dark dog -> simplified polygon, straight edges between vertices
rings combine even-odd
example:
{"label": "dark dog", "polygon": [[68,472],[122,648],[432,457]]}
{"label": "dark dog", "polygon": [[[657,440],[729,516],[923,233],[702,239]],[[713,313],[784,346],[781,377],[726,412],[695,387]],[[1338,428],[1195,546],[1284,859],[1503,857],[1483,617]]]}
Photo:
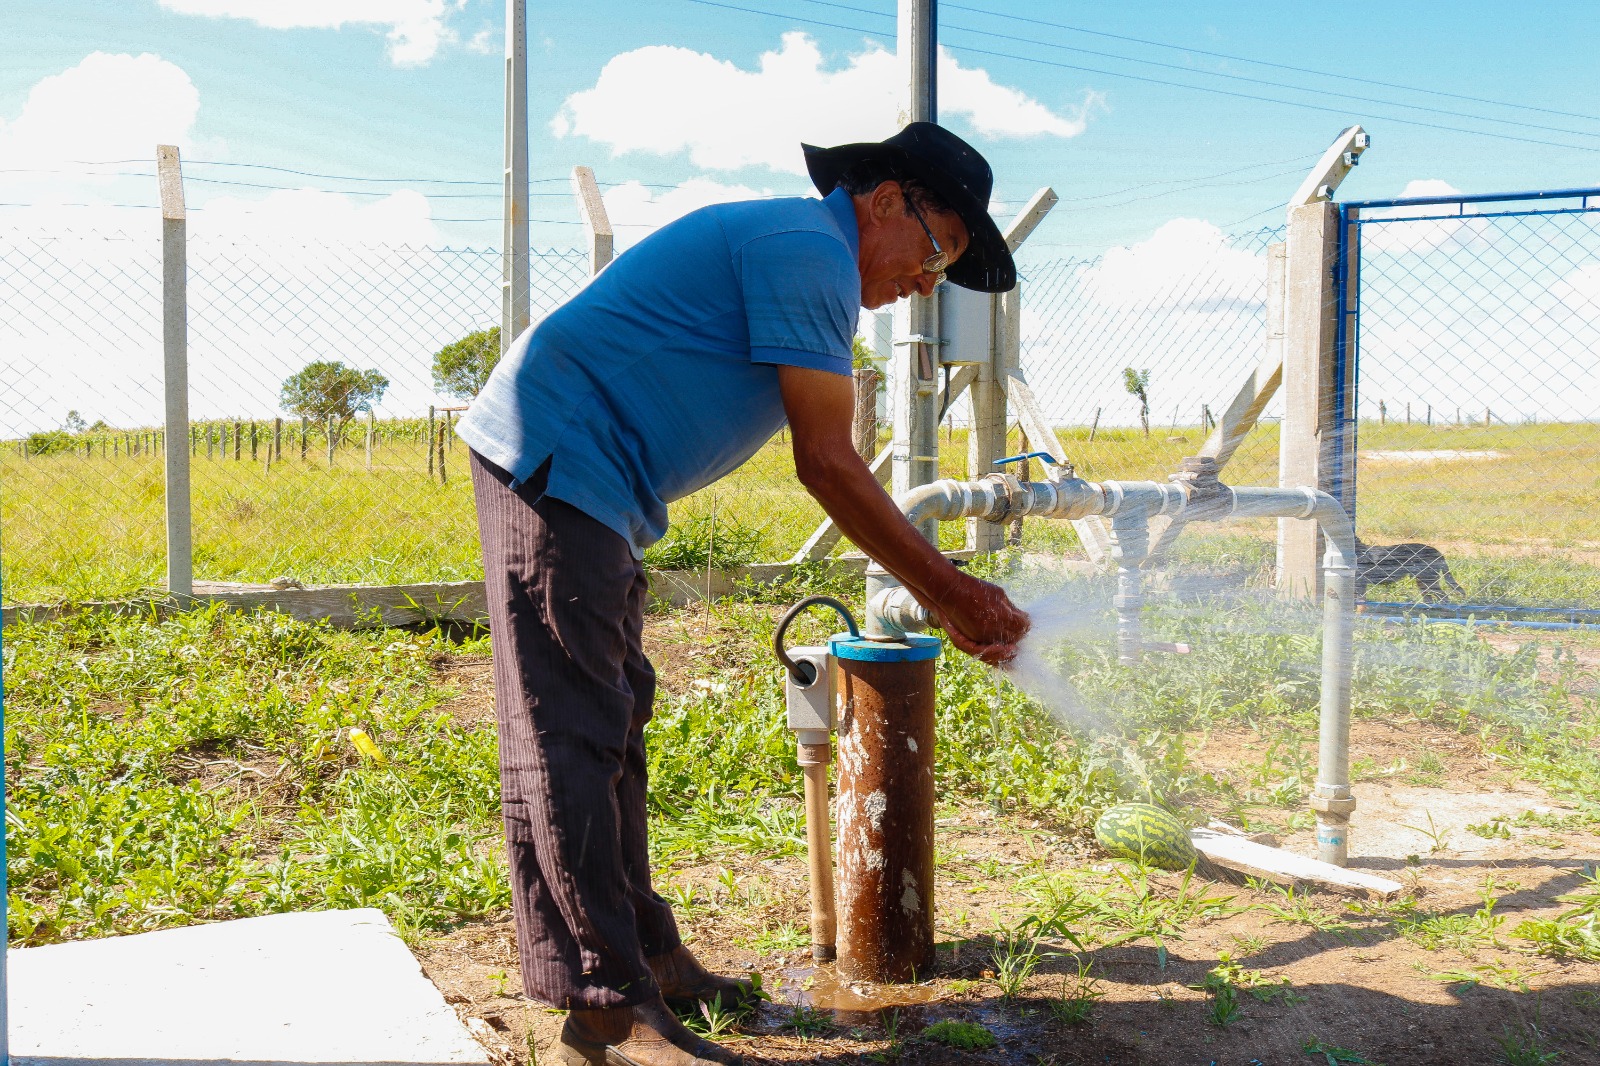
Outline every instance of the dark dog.
{"label": "dark dog", "polygon": [[1357,538],[1358,568],[1356,582],[1357,599],[1365,599],[1368,586],[1390,584],[1411,576],[1417,585],[1423,603],[1449,602],[1444,586],[1460,595],[1464,590],[1452,574],[1442,552],[1426,543],[1412,542],[1386,546],[1366,544]]}

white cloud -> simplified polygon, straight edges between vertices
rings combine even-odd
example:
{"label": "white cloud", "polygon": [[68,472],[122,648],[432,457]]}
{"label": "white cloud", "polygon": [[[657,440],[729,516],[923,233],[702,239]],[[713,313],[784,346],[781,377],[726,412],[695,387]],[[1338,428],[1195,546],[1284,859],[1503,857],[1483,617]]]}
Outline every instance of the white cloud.
{"label": "white cloud", "polygon": [[383,246],[418,248],[443,243],[431,217],[431,207],[426,197],[413,190],[400,190],[375,201],[358,200],[345,194],[309,189],[275,191],[260,199],[220,197],[207,201],[189,222],[190,232],[204,232],[249,244],[293,244]]}
{"label": "white cloud", "polygon": [[703,178],[692,178],[669,190],[655,191],[636,181],[630,181],[610,189],[604,195],[605,210],[616,232],[618,246],[633,244],[647,233],[699,208],[713,204],[758,198],[768,193],[742,185],[727,185]]}
{"label": "white cloud", "polygon": [[[830,144],[879,139],[895,132],[901,77],[896,56],[872,42],[837,69],[828,69],[815,42],[803,32],[786,33],[778,50],[764,53],[752,71],[708,54],[672,46],[649,46],[617,55],[606,64],[593,87],[568,96],[549,126],[557,137],[582,136],[610,147],[614,156],[634,151],[665,155],[687,152],[691,163],[707,170],[734,170],[755,165],[794,175],[805,173],[799,142]],[[941,113],[964,116],[982,136],[1075,136],[1085,128],[1087,113],[1099,100],[1092,94],[1073,117],[1059,114],[1020,91],[997,84],[982,69],[962,67],[948,52],[940,51]]]}
{"label": "white cloud", "polygon": [[32,87],[17,118],[8,122],[0,118],[0,158],[11,160],[13,166],[51,165],[74,160],[153,159],[156,143],[173,143],[184,149],[192,143],[193,129],[199,109],[199,93],[187,74],[178,66],[153,54],[130,55],[95,52],[62,73],[45,77]]}
{"label": "white cloud", "polygon": [[368,26],[386,30],[390,58],[397,66],[418,65],[429,63],[442,45],[456,37],[446,24],[449,16],[463,7],[466,0],[160,0],[162,8],[182,14],[206,17],[244,19],[270,29],[340,29],[348,25]]}
{"label": "white cloud", "polygon": [[[1384,254],[1427,253],[1452,244],[1463,244],[1488,237],[1489,231],[1482,221],[1467,218],[1431,219],[1424,221],[1385,221],[1392,219],[1406,219],[1420,214],[1437,215],[1452,211],[1450,204],[1436,207],[1409,207],[1369,209],[1361,216],[1369,221],[1360,227],[1363,252]],[[1460,190],[1442,179],[1417,179],[1407,182],[1399,198],[1449,197],[1460,195]],[[1465,205],[1465,214],[1471,215],[1474,205]]]}
{"label": "white cloud", "polygon": [[1200,219],[1178,218],[1163,224],[1146,242],[1109,249],[1084,279],[1089,298],[1102,306],[1135,307],[1151,310],[1179,309],[1202,312],[1232,311],[1261,301],[1265,266],[1264,258],[1245,250],[1229,247],[1222,230]]}

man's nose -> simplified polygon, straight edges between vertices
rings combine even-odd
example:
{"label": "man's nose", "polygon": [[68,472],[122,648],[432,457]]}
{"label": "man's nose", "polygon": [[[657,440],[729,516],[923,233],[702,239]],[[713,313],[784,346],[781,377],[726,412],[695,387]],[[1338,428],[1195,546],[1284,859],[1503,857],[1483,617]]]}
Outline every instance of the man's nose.
{"label": "man's nose", "polygon": [[914,280],[914,287],[919,294],[926,297],[932,294],[938,283],[938,275],[929,273],[919,273]]}

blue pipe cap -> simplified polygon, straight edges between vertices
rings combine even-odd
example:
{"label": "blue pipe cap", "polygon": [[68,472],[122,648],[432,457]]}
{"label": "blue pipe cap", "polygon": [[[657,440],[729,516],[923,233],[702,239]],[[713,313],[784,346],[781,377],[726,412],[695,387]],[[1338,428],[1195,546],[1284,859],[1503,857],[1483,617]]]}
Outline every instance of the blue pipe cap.
{"label": "blue pipe cap", "polygon": [[871,662],[912,662],[936,659],[941,655],[942,642],[939,638],[920,634],[906,634],[898,641],[881,641],[840,633],[831,638],[829,648],[832,655],[838,659]]}

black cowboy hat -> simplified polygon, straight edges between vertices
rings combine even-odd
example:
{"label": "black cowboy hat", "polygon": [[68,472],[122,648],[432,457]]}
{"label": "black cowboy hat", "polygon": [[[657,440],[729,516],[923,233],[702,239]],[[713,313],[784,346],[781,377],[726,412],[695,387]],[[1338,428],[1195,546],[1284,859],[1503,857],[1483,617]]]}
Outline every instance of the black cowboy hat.
{"label": "black cowboy hat", "polygon": [[828,148],[802,144],[809,175],[822,196],[832,192],[849,168],[866,161],[881,163],[895,175],[918,179],[932,189],[958,214],[970,236],[969,247],[946,271],[950,282],[980,292],[1005,292],[1016,285],[1015,263],[1002,235],[986,209],[993,189],[993,172],[981,155],[958,136],[931,122],[913,122],[882,142],[855,143]]}

